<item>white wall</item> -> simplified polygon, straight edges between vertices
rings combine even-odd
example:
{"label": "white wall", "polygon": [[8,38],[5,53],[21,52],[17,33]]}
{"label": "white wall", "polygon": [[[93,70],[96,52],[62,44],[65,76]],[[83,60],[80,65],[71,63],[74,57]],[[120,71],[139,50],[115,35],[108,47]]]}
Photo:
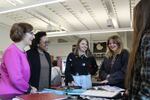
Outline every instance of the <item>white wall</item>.
{"label": "white wall", "polygon": [[[63,56],[61,57],[66,58],[68,54],[72,51],[72,46],[74,43],[75,45],[77,41],[76,39],[76,42],[64,43],[56,43],[56,40],[54,43],[50,43],[49,45],[49,49],[48,52],[55,57],[59,56]],[[1,27],[0,28],[0,50],[4,50],[7,46],[8,47],[9,44],[13,42],[10,39],[9,34],[9,30],[11,29],[6,28],[8,29]],[[90,36],[83,35],[85,36],[80,36],[83,37],[87,37],[88,40],[92,42],[89,44],[91,44],[95,41],[106,41],[109,36],[113,34],[106,34],[96,35],[96,33],[94,38],[97,37],[97,39],[95,40],[90,39],[93,38],[93,37],[89,35]],[[123,41],[125,48],[130,48],[131,37],[130,39],[129,37],[130,33],[121,33],[118,35],[120,35]],[[92,52],[92,47],[91,50]]]}
{"label": "white wall", "polygon": [[55,57],[60,56],[62,56],[65,60],[67,56],[72,50],[72,45],[77,43],[69,42],[71,43],[50,43],[49,46],[48,52]]}
{"label": "white wall", "polygon": [[9,29],[8,28],[0,27],[0,50],[3,50],[3,52],[5,48],[6,49],[11,42],[12,44],[12,42],[9,35]]}
{"label": "white wall", "polygon": [[[77,40],[75,42],[71,42],[67,43],[69,42],[63,43],[57,43],[57,41],[53,41],[53,42],[49,44],[49,48],[48,52],[55,57],[59,56],[63,56],[61,57],[66,58],[68,54],[72,51],[72,45],[75,44],[76,44]],[[92,39],[93,37],[89,35],[83,35],[85,36],[80,35],[80,37],[86,37],[90,42],[90,46],[91,46],[90,48],[92,52],[92,46],[93,42],[100,41],[106,41],[108,37],[114,35],[114,34],[116,35],[116,34],[120,35],[120,37],[121,37],[125,48],[128,49],[130,48],[130,43],[128,42],[132,40],[128,40],[129,34],[130,33],[122,33],[118,34],[118,33],[110,34],[105,34],[97,35],[95,34],[94,38],[95,40]]]}

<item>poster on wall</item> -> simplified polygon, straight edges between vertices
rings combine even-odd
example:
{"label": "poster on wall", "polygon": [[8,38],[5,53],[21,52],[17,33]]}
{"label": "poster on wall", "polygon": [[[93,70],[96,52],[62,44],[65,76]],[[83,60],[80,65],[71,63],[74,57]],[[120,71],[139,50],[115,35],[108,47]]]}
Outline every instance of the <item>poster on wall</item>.
{"label": "poster on wall", "polygon": [[106,42],[94,42],[93,45],[93,53],[105,53],[107,48],[106,46]]}

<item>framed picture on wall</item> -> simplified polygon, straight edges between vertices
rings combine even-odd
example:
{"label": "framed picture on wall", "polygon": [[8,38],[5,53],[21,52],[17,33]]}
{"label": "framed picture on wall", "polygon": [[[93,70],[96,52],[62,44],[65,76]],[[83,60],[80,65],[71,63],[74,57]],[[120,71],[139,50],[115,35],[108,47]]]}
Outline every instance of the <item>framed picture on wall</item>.
{"label": "framed picture on wall", "polygon": [[93,45],[93,53],[105,53],[107,49],[106,44],[106,42],[94,42]]}

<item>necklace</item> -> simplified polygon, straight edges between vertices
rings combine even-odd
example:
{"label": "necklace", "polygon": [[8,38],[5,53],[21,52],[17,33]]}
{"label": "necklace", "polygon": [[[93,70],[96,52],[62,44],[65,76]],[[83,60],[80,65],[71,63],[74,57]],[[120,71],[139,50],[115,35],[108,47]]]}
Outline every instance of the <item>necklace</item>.
{"label": "necklace", "polygon": [[111,69],[112,67],[113,66],[116,59],[116,56],[117,55],[113,56],[111,63]]}

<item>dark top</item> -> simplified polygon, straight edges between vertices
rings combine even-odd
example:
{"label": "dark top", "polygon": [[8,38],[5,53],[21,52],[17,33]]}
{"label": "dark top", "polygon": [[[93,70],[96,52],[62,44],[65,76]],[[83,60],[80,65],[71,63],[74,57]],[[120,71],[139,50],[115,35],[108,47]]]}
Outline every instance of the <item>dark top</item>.
{"label": "dark top", "polygon": [[[33,86],[37,88],[39,88],[40,73],[41,71],[41,65],[39,53],[36,49],[31,49],[27,51],[27,55],[31,70],[31,75],[29,83],[32,85],[30,86]],[[49,76],[49,87],[51,84],[51,62],[49,53],[48,53],[44,51],[44,53],[49,65],[49,73],[50,71]]]}
{"label": "dark top", "polygon": [[72,75],[87,75],[89,74],[94,75],[96,72],[98,67],[96,63],[96,61],[94,57],[87,57],[83,55],[79,57],[79,56],[74,55],[74,53],[70,53],[67,58],[66,64],[65,75],[65,80],[66,84],[73,81],[73,79]]}
{"label": "dark top", "polygon": [[125,75],[127,67],[129,55],[128,51],[124,49],[123,51],[122,49],[122,52],[116,56],[114,62],[112,66],[112,61],[113,57],[109,58],[105,57],[103,62],[102,63],[101,67],[99,71],[99,76],[101,80],[105,80],[108,74],[110,74],[110,77],[106,80],[108,80],[108,84],[111,85],[117,86],[123,88],[124,88],[124,83]]}
{"label": "dark top", "polygon": [[39,90],[41,90],[45,88],[49,88],[49,65],[45,55],[44,52],[40,52],[39,50],[40,58],[41,68],[42,66],[40,73],[39,87]]}

